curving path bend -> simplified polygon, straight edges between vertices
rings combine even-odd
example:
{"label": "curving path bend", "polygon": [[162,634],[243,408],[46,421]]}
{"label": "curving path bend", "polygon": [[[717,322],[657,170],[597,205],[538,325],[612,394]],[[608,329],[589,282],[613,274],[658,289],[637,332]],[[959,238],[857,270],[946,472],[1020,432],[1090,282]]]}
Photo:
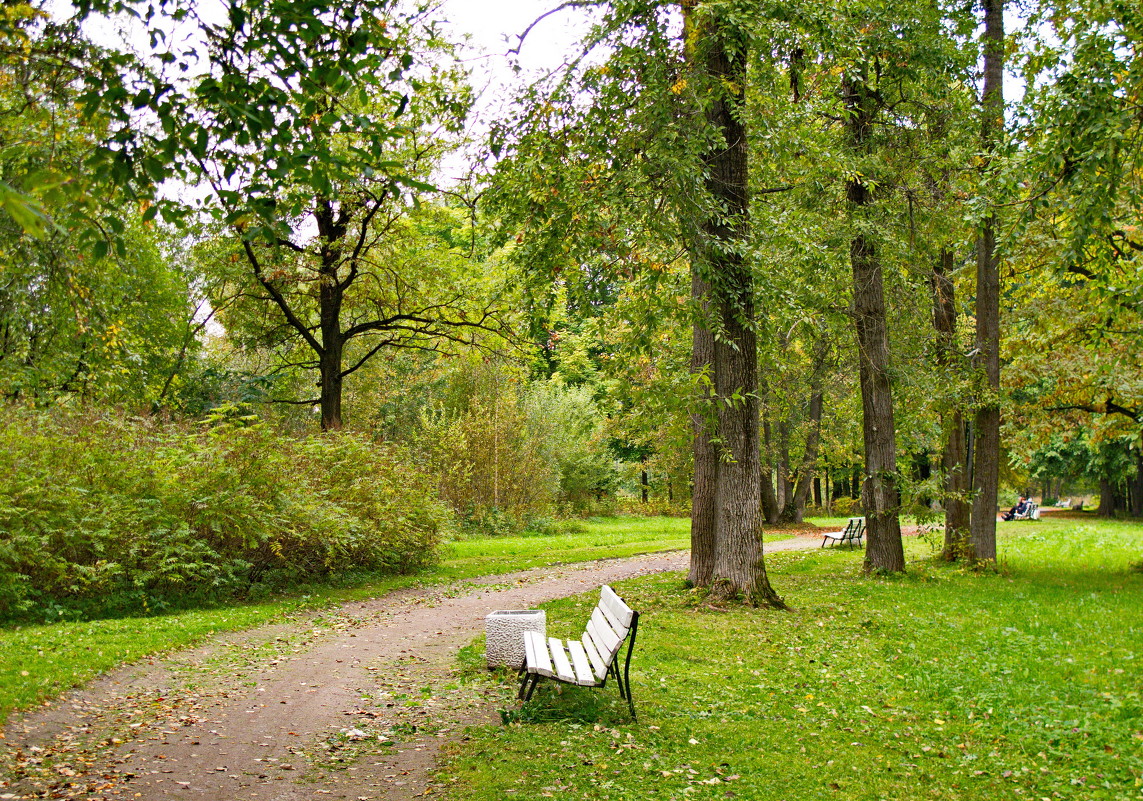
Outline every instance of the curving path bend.
{"label": "curving path bend", "polygon": [[[466,726],[498,720],[494,705],[479,689],[451,681],[458,650],[482,630],[485,614],[496,609],[529,608],[541,602],[588,591],[625,578],[687,568],[688,552],[682,551],[537,569],[464,581],[444,588],[404,591],[362,603],[352,603],[314,620],[271,626],[220,637],[207,646],[124,668],[8,725],[2,743],[0,799],[54,798],[225,801],[296,801],[318,799],[404,799],[434,793],[433,772],[443,743],[460,738]],[[800,537],[766,544],[767,552],[817,547],[819,538]]]}

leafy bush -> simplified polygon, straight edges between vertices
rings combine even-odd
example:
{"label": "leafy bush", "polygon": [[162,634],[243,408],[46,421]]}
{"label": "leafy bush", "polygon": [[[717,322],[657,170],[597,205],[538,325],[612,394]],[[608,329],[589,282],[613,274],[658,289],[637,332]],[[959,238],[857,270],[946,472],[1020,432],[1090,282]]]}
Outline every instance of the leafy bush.
{"label": "leafy bush", "polygon": [[501,365],[480,363],[457,371],[443,401],[419,410],[415,427],[404,434],[428,471],[437,476],[440,496],[461,516],[466,534],[517,534],[529,519],[553,515],[612,511],[618,480],[615,459],[603,433],[604,418],[588,387],[567,387],[557,381],[529,381]]}
{"label": "leafy bush", "polygon": [[833,515],[840,517],[858,516],[862,514],[860,499],[841,497],[833,500],[831,506]]}
{"label": "leafy bush", "polygon": [[96,414],[33,412],[9,407],[0,412],[0,447],[12,467],[0,476],[0,615],[10,617],[47,603],[108,603],[134,607],[173,598],[221,598],[245,595],[254,585],[275,586],[291,581],[319,579],[347,571],[406,572],[432,560],[447,515],[426,476],[413,469],[402,450],[378,446],[350,433],[300,438],[284,437],[254,417],[224,412],[198,427]]}

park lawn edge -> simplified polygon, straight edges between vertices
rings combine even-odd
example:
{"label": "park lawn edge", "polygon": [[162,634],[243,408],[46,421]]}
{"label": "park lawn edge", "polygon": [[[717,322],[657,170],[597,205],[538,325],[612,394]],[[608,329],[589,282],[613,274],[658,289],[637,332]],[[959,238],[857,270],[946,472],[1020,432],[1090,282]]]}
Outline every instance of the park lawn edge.
{"label": "park lawn edge", "polygon": [[[540,797],[609,799],[741,797],[760,801],[797,798],[914,799],[1068,798],[1122,800],[1143,798],[1143,709],[1139,681],[1143,673],[1143,633],[1137,612],[1143,592],[1143,525],[1090,519],[1086,522],[1002,525],[1003,560],[995,569],[979,572],[929,558],[930,542],[909,538],[910,573],[899,576],[863,576],[860,553],[844,550],[774,553],[770,576],[794,607],[793,614],[729,606],[715,611],[675,573],[617,581],[616,590],[643,615],[632,671],[639,721],[631,721],[614,687],[591,690],[542,682],[533,702],[520,707],[509,679],[499,685],[504,725],[471,728],[463,741],[453,743],[437,782],[454,801]],[[598,595],[592,592],[544,604],[553,636],[576,636]],[[462,652],[461,672],[480,682],[478,645]]]}
{"label": "park lawn edge", "polygon": [[[400,589],[441,586],[485,576],[565,564],[685,549],[689,544],[689,520],[681,518],[612,517],[587,521],[582,532],[571,534],[489,538],[445,543],[440,563],[413,574],[366,578],[362,583],[345,586],[310,585],[291,593],[259,601],[128,617],[15,625],[0,628],[0,728],[6,725],[12,715],[49,702],[107,672],[146,659],[157,658],[202,644],[215,635],[244,631],[290,619],[298,620],[350,602],[380,597]],[[629,536],[614,535],[621,528],[634,529]],[[663,533],[650,537],[644,530],[661,528]],[[617,541],[592,545],[608,537]]]}

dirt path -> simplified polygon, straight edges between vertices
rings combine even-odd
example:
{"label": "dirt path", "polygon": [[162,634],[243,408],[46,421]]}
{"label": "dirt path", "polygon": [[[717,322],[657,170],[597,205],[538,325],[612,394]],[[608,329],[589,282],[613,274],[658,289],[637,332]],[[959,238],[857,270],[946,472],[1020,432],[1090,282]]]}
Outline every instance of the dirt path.
{"label": "dirt path", "polygon": [[[432,772],[443,741],[460,737],[465,726],[497,720],[494,704],[477,689],[451,680],[457,651],[483,629],[484,615],[495,609],[527,608],[548,600],[593,590],[601,584],[636,576],[687,568],[687,553],[675,552],[539,569],[466,581],[443,588],[402,592],[363,603],[353,603],[321,618],[223,636],[208,646],[119,670],[39,711],[12,722],[5,733],[0,799],[53,798],[112,799],[201,799],[205,801],[291,801],[303,799],[405,799],[433,792]],[[818,547],[819,539],[799,538],[766,544],[767,551]]]}

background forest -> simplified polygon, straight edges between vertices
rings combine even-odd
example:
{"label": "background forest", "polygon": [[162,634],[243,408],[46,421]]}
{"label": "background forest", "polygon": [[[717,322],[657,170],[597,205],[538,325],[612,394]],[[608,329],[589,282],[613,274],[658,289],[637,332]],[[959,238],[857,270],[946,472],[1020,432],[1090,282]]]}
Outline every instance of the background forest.
{"label": "background forest", "polygon": [[[471,88],[462,46],[446,37],[438,9],[413,3],[104,1],[77,3],[70,18],[45,3],[5,3],[0,9],[0,446],[0,614],[17,617],[60,605],[165,603],[179,595],[234,596],[354,571],[407,571],[428,561],[441,537],[556,531],[567,519],[612,510],[690,513],[698,439],[720,446],[722,409],[742,406],[758,425],[758,502],[767,523],[800,522],[809,508],[859,515],[889,475],[894,513],[926,515],[972,499],[972,450],[990,413],[999,414],[998,503],[1035,493],[1044,504],[1097,497],[1101,515],[1143,515],[1143,280],[1140,220],[1143,116],[1143,11],[1103,0],[1042,0],[1015,8],[1005,32],[1001,5],[925,3],[581,2],[595,27],[563,70],[521,84],[511,104],[495,115]],[[755,388],[725,387],[697,353],[700,329],[758,374]],[[743,193],[723,198],[710,188],[721,148],[739,147]],[[887,415],[892,465],[870,466],[873,414]],[[1020,92],[1006,102],[986,54]],[[470,157],[466,178],[446,177],[443,165]]]}

